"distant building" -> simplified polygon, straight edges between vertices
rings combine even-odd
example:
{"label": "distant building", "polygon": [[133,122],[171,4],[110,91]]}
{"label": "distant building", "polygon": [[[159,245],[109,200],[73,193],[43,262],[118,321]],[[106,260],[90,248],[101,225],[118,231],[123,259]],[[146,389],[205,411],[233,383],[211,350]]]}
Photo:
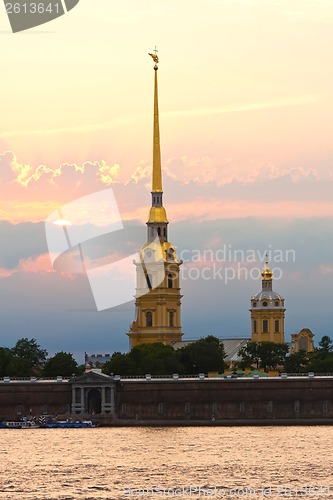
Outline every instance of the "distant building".
{"label": "distant building", "polygon": [[267,258],[265,268],[262,272],[262,291],[251,298],[251,306],[250,310],[251,314],[251,340],[256,342],[269,341],[276,343],[284,343],[284,325],[285,313],[284,298],[279,294],[273,290],[273,274],[268,265],[268,261]]}
{"label": "distant building", "polygon": [[311,330],[307,328],[303,328],[297,333],[291,335],[293,344],[292,348],[292,352],[294,353],[299,351],[302,350],[306,352],[313,352],[314,350],[314,343],[313,339],[314,335]]}
{"label": "distant building", "polygon": [[98,369],[102,368],[105,364],[111,360],[112,355],[110,354],[93,354],[89,355],[85,352],[85,365],[86,369],[90,367],[90,369]]}

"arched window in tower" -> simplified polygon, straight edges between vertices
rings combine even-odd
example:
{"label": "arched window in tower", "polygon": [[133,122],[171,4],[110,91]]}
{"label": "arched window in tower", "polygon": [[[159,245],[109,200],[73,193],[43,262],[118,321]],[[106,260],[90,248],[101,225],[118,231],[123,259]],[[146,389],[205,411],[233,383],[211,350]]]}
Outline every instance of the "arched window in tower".
{"label": "arched window in tower", "polygon": [[280,330],[279,320],[275,320],[275,333],[278,333]]}
{"label": "arched window in tower", "polygon": [[279,302],[277,300],[275,303],[276,308],[277,307],[279,306]]}
{"label": "arched window in tower", "polygon": [[169,248],[167,252],[167,260],[170,261],[174,261],[175,259],[174,250],[173,248]]}
{"label": "arched window in tower", "polygon": [[157,229],[158,236],[160,237],[161,235],[161,229],[159,226]]}
{"label": "arched window in tower", "polygon": [[164,228],[164,236],[166,239],[166,228]]}
{"label": "arched window in tower", "polygon": [[152,276],[151,274],[147,274],[146,277],[147,286],[151,291],[152,287]]}
{"label": "arched window in tower", "polygon": [[263,327],[262,329],[263,333],[268,333],[268,320],[264,319],[263,322]]}
{"label": "arched window in tower", "polygon": [[253,329],[254,333],[257,333],[257,322],[255,319],[253,322]]}
{"label": "arched window in tower", "polygon": [[173,279],[172,274],[168,274],[168,288],[173,288]]}
{"label": "arched window in tower", "polygon": [[174,327],[174,313],[175,312],[171,311],[169,313],[169,325],[170,327]]}
{"label": "arched window in tower", "polygon": [[149,310],[146,314],[146,327],[151,327],[153,326],[152,321],[152,312],[150,311]]}

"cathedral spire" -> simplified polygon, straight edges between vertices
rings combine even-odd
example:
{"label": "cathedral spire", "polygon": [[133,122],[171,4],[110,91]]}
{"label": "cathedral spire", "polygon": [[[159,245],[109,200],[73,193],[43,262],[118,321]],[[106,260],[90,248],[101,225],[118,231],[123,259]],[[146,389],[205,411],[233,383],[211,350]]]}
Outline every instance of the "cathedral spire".
{"label": "cathedral spire", "polygon": [[173,244],[168,241],[168,222],[165,209],[162,203],[162,178],[160,144],[157,73],[159,60],[156,48],[150,55],[154,62],[154,106],[153,139],[152,201],[147,224],[147,242],[141,247],[139,260],[135,261],[137,281],[136,292],[136,315],[128,333],[131,348],[141,344],[161,342],[166,345],[172,345],[176,342],[182,342],[181,316],[180,267],[183,261],[178,260],[176,250]]}
{"label": "cathedral spire", "polygon": [[[159,59],[157,55],[157,50],[155,46],[153,53],[149,53],[155,63],[154,68],[154,108],[153,131],[153,155],[152,178],[152,204],[149,215],[148,225],[164,224],[168,224],[166,212],[163,206],[162,197],[163,194],[162,183],[161,152],[160,147],[159,112],[158,99],[158,80],[157,76]],[[157,228],[159,236],[163,233],[165,240],[167,237],[166,228]],[[150,240],[154,234],[155,231],[150,230],[148,236]]]}
{"label": "cathedral spire", "polygon": [[153,162],[152,185],[152,192],[162,192],[162,178],[161,161],[160,142],[159,119],[158,94],[158,77],[157,79],[158,64],[159,60],[157,54],[157,50],[155,46],[154,54],[149,54],[153,59],[155,63],[154,68],[155,75],[154,80],[154,111],[153,134]]}

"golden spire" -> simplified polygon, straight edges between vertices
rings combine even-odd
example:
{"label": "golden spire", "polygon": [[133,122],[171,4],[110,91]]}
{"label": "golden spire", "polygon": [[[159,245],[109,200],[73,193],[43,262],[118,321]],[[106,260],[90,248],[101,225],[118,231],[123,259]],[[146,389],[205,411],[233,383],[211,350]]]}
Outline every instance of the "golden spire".
{"label": "golden spire", "polygon": [[264,280],[269,281],[267,280],[271,281],[273,277],[273,273],[269,267],[268,254],[268,252],[266,252],[266,258],[265,267],[261,274],[263,279]]}
{"label": "golden spire", "polygon": [[161,160],[160,143],[159,120],[158,95],[158,86],[157,73],[159,60],[156,47],[155,48],[154,53],[149,53],[155,63],[154,68],[155,72],[154,89],[154,112],[153,135],[153,155],[152,178],[152,206],[150,210],[148,223],[162,223],[167,224],[168,222],[165,209],[162,202],[162,196],[163,192],[162,185],[162,177]]}
{"label": "golden spire", "polygon": [[162,179],[161,162],[160,143],[159,120],[158,95],[158,87],[157,72],[158,68],[157,64],[159,60],[156,47],[155,46],[154,54],[150,53],[149,54],[155,62],[154,69],[155,73],[154,92],[154,113],[153,136],[153,163],[152,186],[152,192],[162,192]]}

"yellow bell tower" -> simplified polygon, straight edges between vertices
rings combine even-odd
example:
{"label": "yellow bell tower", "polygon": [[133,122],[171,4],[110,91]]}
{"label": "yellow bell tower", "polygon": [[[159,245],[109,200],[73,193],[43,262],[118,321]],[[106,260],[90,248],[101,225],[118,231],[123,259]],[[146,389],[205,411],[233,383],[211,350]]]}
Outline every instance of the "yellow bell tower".
{"label": "yellow bell tower", "polygon": [[164,344],[170,344],[181,341],[182,336],[181,323],[181,296],[179,280],[180,267],[183,262],[178,260],[174,246],[168,242],[168,222],[166,212],[162,202],[162,176],[160,146],[158,95],[158,85],[157,74],[159,61],[156,48],[153,54],[149,54],[155,62],[154,69],[154,106],[153,139],[152,197],[152,203],[147,224],[147,242],[141,247],[139,260],[135,262],[137,283],[136,292],[136,316],[128,333],[131,348],[144,343],[162,342]]}
{"label": "yellow bell tower", "polygon": [[273,290],[273,273],[269,267],[268,262],[268,258],[266,255],[266,264],[264,269],[262,272],[262,291],[251,298],[251,340],[256,342],[269,341],[277,343],[284,343],[284,321],[285,315],[284,298]]}

